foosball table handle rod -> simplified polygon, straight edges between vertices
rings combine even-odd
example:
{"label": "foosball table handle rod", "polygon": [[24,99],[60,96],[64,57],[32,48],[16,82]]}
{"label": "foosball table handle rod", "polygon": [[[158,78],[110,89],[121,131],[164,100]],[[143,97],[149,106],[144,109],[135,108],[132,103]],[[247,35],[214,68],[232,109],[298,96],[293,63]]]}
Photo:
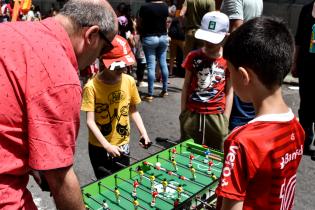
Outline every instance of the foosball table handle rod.
{"label": "foosball table handle rod", "polygon": [[[88,198],[92,200],[101,206],[103,205],[103,204],[94,198],[92,196],[90,193],[85,193],[83,192],[84,195]],[[86,205],[88,204],[84,201],[84,202]]]}
{"label": "foosball table handle rod", "polygon": [[215,208],[204,201],[200,200],[202,199],[196,198],[195,199],[200,202],[204,205],[212,209]]}
{"label": "foosball table handle rod", "polygon": [[174,145],[177,145],[179,143],[170,140],[167,138],[158,137],[154,140],[156,140],[156,142],[167,142]]}

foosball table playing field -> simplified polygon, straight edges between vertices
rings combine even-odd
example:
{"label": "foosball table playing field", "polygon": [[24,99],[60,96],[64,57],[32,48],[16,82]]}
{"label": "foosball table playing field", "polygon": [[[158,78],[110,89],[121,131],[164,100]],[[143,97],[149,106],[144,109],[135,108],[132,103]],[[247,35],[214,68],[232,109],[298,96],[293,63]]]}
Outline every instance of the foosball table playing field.
{"label": "foosball table playing field", "polygon": [[127,210],[134,209],[158,209],[162,210],[179,209],[215,209],[216,197],[214,192],[218,184],[218,179],[220,176],[222,168],[223,154],[220,152],[195,143],[190,139],[154,154],[147,158],[139,161],[111,175],[87,185],[82,188],[83,197],[87,209],[99,210],[104,209],[118,210],[123,209]]}

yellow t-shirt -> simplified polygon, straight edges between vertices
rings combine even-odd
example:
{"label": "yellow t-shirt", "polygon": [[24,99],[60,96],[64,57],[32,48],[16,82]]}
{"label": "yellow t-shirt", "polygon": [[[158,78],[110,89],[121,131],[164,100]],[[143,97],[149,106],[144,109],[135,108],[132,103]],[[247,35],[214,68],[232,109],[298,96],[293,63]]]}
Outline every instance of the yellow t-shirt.
{"label": "yellow t-shirt", "polygon": [[[86,84],[83,91],[83,98],[81,108],[82,111],[86,111],[95,112],[95,121],[101,132],[112,145],[120,146],[129,143],[130,133],[129,106],[139,104],[141,101],[134,79],[130,76],[122,73],[122,78],[120,82],[112,85],[106,84],[101,81],[96,77],[95,77]],[[93,145],[103,147],[90,130],[89,132],[89,142]]]}

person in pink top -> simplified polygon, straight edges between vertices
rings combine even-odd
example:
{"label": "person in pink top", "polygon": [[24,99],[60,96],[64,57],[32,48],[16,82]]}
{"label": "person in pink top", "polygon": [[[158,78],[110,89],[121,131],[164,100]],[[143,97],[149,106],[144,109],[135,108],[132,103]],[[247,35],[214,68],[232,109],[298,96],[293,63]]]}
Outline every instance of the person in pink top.
{"label": "person in pink top", "polygon": [[37,209],[33,201],[31,193],[26,188],[31,170],[40,171],[43,177],[36,177],[39,184],[46,180],[55,202],[57,209],[85,209],[78,180],[73,170],[75,147],[80,122],[81,88],[78,76],[78,69],[83,69],[89,65],[100,55],[112,49],[111,41],[117,33],[117,18],[111,6],[105,0],[69,0],[55,17],[35,22],[26,22],[4,23],[0,24],[0,44],[1,48],[0,59],[0,185],[0,209],[25,209],[30,210]]}

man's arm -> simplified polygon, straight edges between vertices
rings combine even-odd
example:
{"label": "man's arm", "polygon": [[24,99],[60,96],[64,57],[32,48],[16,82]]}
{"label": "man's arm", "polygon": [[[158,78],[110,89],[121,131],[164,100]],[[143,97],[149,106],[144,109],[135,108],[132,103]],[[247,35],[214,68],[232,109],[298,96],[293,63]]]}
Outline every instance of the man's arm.
{"label": "man's arm", "polygon": [[72,209],[81,210],[79,209],[86,210],[83,202],[82,195],[78,180],[76,175],[73,170],[72,166],[52,170],[42,171],[48,183],[50,189],[55,201],[56,206],[58,210],[67,210]]}
{"label": "man's arm", "polygon": [[223,198],[222,205],[222,206],[221,210],[242,210],[243,208],[243,201],[233,200],[227,198]]}
{"label": "man's arm", "polygon": [[230,32],[232,32],[238,28],[239,26],[243,24],[244,17],[243,14],[244,10],[243,1],[241,0],[223,0],[222,6],[221,8],[221,12],[225,13],[229,18],[230,20]]}
{"label": "man's arm", "polygon": [[230,19],[230,32],[233,32],[235,30],[243,24],[243,20],[239,19]]}

